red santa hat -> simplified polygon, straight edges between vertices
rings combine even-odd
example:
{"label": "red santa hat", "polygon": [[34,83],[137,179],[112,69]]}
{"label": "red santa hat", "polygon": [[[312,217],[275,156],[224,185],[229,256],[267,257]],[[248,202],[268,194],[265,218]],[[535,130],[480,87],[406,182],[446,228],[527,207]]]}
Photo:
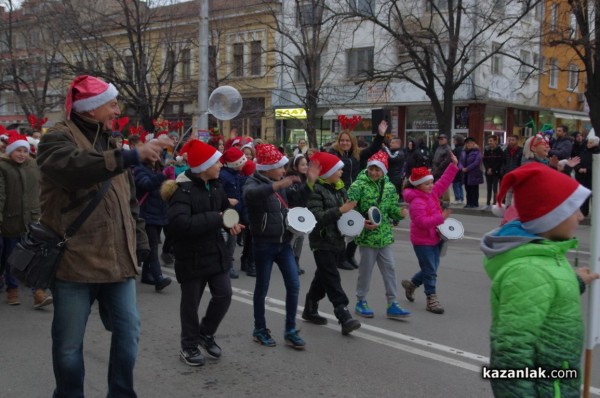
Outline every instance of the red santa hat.
{"label": "red santa hat", "polygon": [[271,144],[261,144],[256,147],[256,169],[260,171],[266,171],[274,169],[285,166],[288,163],[289,159],[279,151],[277,147]]}
{"label": "red santa hat", "polygon": [[224,146],[226,150],[232,147],[236,147],[237,146],[241,147],[243,145],[244,141],[243,137],[239,136],[238,137],[234,137],[229,139],[225,142]]}
{"label": "red santa hat", "polygon": [[498,205],[494,205],[492,211],[497,216],[502,216],[507,209],[501,204],[509,189],[513,190],[514,198],[513,202],[525,230],[533,234],[537,234],[551,230],[575,213],[592,192],[566,175],[540,163],[532,162],[519,167],[503,177],[497,197]]}
{"label": "red santa hat", "polygon": [[20,147],[26,148],[29,154],[30,148],[30,144],[28,141],[26,136],[20,134],[15,130],[10,130],[5,133],[8,135],[6,150],[6,154],[9,155],[15,150]]}
{"label": "red santa hat", "polygon": [[371,156],[368,160],[367,167],[372,166],[376,166],[380,168],[383,172],[385,176],[388,172],[388,154],[382,151],[378,151],[378,152]]}
{"label": "red santa hat", "polygon": [[417,186],[430,180],[432,180],[435,178],[433,176],[427,168],[428,167],[416,167],[418,168],[413,168],[411,172],[411,176],[409,177],[409,181],[413,186]]}
{"label": "red santa hat", "polygon": [[241,170],[240,173],[242,176],[249,176],[253,174],[256,169],[256,164],[251,160],[247,160]]}
{"label": "red santa hat", "polygon": [[95,77],[87,75],[83,75],[75,78],[72,83],[67,93],[65,104],[66,117],[69,119],[71,111],[80,112],[86,112],[96,109],[117,97],[118,93],[117,89],[111,84],[103,81]]}
{"label": "red santa hat", "polygon": [[337,171],[343,168],[344,166],[343,162],[336,156],[332,154],[325,152],[316,152],[311,156],[310,161],[315,162],[319,164],[321,168],[319,173],[319,177],[326,179],[330,177]]}
{"label": "red santa hat", "polygon": [[191,171],[194,173],[200,173],[205,171],[216,163],[222,155],[221,152],[217,151],[214,147],[196,139],[194,139],[187,142],[181,149],[180,154],[184,154],[187,153],[187,161]]}
{"label": "red santa hat", "polygon": [[232,147],[224,151],[223,156],[220,160],[223,164],[230,168],[240,168],[246,163],[247,159],[244,153],[239,149],[235,147]]}

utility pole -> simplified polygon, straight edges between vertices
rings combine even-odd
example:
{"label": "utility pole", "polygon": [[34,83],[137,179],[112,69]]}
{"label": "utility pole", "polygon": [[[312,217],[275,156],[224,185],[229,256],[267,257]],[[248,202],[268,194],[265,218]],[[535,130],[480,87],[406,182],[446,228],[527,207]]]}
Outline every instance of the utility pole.
{"label": "utility pole", "polygon": [[208,61],[209,53],[208,49],[209,37],[209,32],[208,28],[209,22],[209,0],[197,0],[200,2],[199,21],[199,45],[198,98],[197,103],[198,103],[196,119],[196,131],[201,130],[208,130],[208,76],[209,72],[208,67]]}

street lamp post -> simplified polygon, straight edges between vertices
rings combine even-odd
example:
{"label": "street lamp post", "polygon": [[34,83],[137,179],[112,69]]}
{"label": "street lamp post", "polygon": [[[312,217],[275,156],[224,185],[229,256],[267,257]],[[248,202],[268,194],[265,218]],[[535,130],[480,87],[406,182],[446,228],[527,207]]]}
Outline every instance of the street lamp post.
{"label": "street lamp post", "polygon": [[198,102],[196,122],[196,130],[208,130],[208,61],[209,53],[208,49],[209,35],[208,25],[209,23],[209,0],[199,0],[200,4],[199,19],[199,45],[198,98],[197,102]]}

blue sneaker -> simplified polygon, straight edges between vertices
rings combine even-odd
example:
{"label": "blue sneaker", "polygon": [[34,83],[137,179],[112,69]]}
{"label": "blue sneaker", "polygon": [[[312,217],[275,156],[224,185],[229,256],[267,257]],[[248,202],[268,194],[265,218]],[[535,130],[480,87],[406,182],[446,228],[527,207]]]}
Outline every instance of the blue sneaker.
{"label": "blue sneaker", "polygon": [[276,346],[276,344],[275,340],[271,337],[270,332],[270,330],[265,328],[260,328],[262,329],[254,329],[253,334],[253,340],[265,346],[272,347]]}
{"label": "blue sneaker", "polygon": [[366,300],[359,300],[356,305],[355,308],[355,313],[359,315],[367,318],[371,318],[374,316],[374,312],[370,309]]}
{"label": "blue sneaker", "polygon": [[389,304],[387,308],[387,318],[394,319],[400,319],[405,318],[410,316],[412,314],[408,311],[401,308],[397,302],[392,302],[394,303]]}
{"label": "blue sneaker", "polygon": [[295,349],[299,350],[303,350],[305,347],[305,341],[298,335],[299,331],[293,328],[288,330],[284,333],[284,338],[287,345],[290,346]]}

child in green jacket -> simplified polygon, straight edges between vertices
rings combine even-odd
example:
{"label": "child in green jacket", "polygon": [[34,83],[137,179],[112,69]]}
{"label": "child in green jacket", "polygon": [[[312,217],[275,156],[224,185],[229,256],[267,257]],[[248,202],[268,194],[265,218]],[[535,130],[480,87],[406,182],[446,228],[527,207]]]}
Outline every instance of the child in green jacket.
{"label": "child in green jacket", "polygon": [[[355,242],[359,247],[360,253],[359,274],[357,282],[356,296],[358,301],[355,307],[355,312],[359,315],[369,318],[373,317],[374,313],[368,304],[366,298],[368,293],[374,266],[377,263],[383,279],[387,301],[387,317],[391,319],[401,319],[410,316],[410,312],[400,307],[397,301],[397,293],[398,287],[395,270],[395,261],[391,245],[394,241],[391,221],[398,221],[406,217],[407,209],[398,207],[398,197],[395,187],[389,180],[387,176],[388,164],[388,155],[381,150],[368,159],[367,169],[361,172],[356,180],[347,191],[349,199],[357,202],[356,210],[366,217],[365,227],[359,236],[355,238]],[[380,220],[369,220],[368,213],[371,207],[376,207],[380,213]]]}
{"label": "child in green jacket", "polygon": [[574,271],[566,257],[566,252],[578,246],[574,234],[583,217],[579,208],[591,192],[571,178],[540,163],[529,163],[505,175],[502,181],[494,211],[498,215],[502,213],[502,202],[509,189],[513,189],[515,209],[518,213],[518,218],[485,235],[480,246],[485,254],[484,267],[492,282],[491,292],[492,324],[490,329],[491,353],[489,368],[484,370],[492,375],[505,369],[546,371],[548,377],[553,370],[571,370],[577,377],[559,379],[545,378],[491,379],[492,389],[495,397],[580,397],[579,373],[584,333],[580,296],[586,284],[600,276],[583,267]]}

